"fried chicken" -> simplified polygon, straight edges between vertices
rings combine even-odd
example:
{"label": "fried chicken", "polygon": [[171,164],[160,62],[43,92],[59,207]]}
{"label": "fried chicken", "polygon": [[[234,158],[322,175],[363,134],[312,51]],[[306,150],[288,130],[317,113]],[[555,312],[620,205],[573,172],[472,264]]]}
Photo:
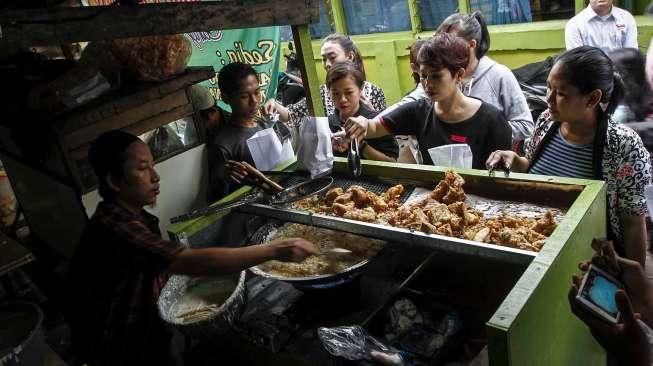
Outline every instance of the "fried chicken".
{"label": "fried chicken", "polygon": [[531,227],[532,230],[543,235],[548,236],[554,231],[557,226],[553,214],[552,210],[547,210],[544,216],[536,221]]}
{"label": "fried chicken", "polygon": [[537,219],[505,215],[488,219],[479,210],[469,206],[465,201],[465,193],[462,187],[464,179],[453,171],[447,171],[444,177],[426,197],[417,202],[401,205],[400,198],[404,190],[403,185],[397,185],[378,195],[358,185],[353,185],[345,190],[339,186],[326,192],[324,199],[312,198],[300,201],[295,207],[313,207],[316,212],[323,212],[349,219],[367,222],[386,223],[392,226],[421,231],[427,233],[462,238],[479,242],[508,246],[525,250],[540,251],[546,239],[556,227],[555,217],[551,211]]}
{"label": "fried chicken", "polygon": [[344,190],[340,187],[336,187],[336,188],[331,189],[326,193],[325,198],[324,200],[326,204],[331,205],[337,197],[344,194]]}

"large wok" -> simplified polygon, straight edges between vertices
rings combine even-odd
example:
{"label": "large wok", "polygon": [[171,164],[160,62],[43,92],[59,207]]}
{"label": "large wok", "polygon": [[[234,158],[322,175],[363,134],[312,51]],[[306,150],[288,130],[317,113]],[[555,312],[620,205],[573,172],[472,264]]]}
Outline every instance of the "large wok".
{"label": "large wok", "polygon": [[[287,282],[299,289],[326,289],[338,287],[347,284],[351,282],[364,272],[365,269],[375,257],[373,256],[346,268],[344,271],[335,274],[323,275],[319,275],[307,277],[283,277],[266,272],[257,266],[251,267],[250,271],[259,276],[275,279]],[[285,223],[280,221],[274,220],[260,227],[250,238],[250,242],[255,245],[259,245],[265,242],[271,232],[275,229],[284,225]]]}

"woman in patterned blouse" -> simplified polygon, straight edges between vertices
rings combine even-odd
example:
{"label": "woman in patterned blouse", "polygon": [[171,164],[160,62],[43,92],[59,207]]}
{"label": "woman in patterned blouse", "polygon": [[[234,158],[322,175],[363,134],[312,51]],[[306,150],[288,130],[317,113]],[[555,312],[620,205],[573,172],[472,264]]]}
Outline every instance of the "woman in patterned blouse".
{"label": "woman in patterned blouse", "polygon": [[512,151],[496,151],[487,159],[487,167],[493,167],[502,164],[515,171],[579,178],[604,180],[606,184],[609,225],[608,229],[609,237],[617,243],[616,248],[627,257],[644,265],[646,245],[645,215],[646,209],[645,187],[651,183],[651,168],[648,151],[644,147],[640,138],[633,130],[614,121],[611,117],[624,91],[621,79],[607,55],[598,48],[583,46],[566,52],[558,58],[547,79],[547,100],[549,109],[540,116],[532,137],[525,145],[526,157],[520,157]]}
{"label": "woman in patterned blouse", "polygon": [[[327,72],[334,63],[345,61],[350,61],[354,63],[365,78],[365,71],[361,54],[353,42],[348,36],[338,33],[334,33],[327,36],[322,40],[321,53],[323,65]],[[265,105],[265,109],[266,113],[270,114],[276,111],[279,115],[281,121],[296,124],[304,117],[308,115],[308,109],[306,97],[296,103],[285,107],[273,99],[269,100]],[[386,102],[384,93],[382,89],[369,81],[365,81],[362,89],[361,100],[367,107],[378,112],[383,111],[386,107]],[[335,113],[334,105],[326,84],[321,84],[320,89],[321,99],[327,116]]]}

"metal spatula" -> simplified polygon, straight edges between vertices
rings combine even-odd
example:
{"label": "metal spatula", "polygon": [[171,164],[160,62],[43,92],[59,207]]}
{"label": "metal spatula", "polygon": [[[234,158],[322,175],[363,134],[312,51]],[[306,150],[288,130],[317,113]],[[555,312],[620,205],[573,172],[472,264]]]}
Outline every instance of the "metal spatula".
{"label": "metal spatula", "polygon": [[351,174],[355,177],[361,176],[362,172],[361,158],[359,150],[359,144],[357,139],[352,139],[350,143],[350,149],[348,155],[348,168]]}

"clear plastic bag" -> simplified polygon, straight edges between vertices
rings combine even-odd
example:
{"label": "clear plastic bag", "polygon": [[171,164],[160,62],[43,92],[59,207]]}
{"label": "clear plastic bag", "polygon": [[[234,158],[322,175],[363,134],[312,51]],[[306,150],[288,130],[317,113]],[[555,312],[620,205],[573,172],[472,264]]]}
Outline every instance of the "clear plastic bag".
{"label": "clear plastic bag", "polygon": [[300,136],[297,152],[298,169],[310,172],[311,178],[318,177],[331,171],[333,166],[333,155],[331,141],[331,131],[328,124],[328,119],[324,117],[308,117],[301,123],[299,132]]}
{"label": "clear plastic bag", "polygon": [[449,145],[440,146],[428,149],[429,154],[433,162],[433,165],[457,168],[472,168],[473,154],[468,144],[451,144]]}
{"label": "clear plastic bag", "polygon": [[371,352],[373,351],[392,354],[400,352],[394,348],[388,346],[371,336],[360,326],[355,325],[353,326],[343,326],[330,328],[322,327],[317,329],[318,336],[324,348],[332,355],[344,358],[350,360],[372,360]]}

